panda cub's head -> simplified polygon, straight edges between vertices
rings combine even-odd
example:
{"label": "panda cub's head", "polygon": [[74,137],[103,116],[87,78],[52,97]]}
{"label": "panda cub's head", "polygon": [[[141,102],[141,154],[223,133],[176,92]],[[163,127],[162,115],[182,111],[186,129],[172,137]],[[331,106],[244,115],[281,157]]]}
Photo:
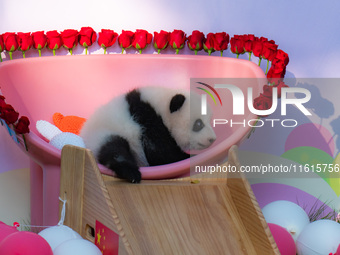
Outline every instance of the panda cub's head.
{"label": "panda cub's head", "polygon": [[[159,93],[157,97],[159,101],[156,105],[164,105],[164,107],[158,107],[158,108],[165,124],[168,128],[172,136],[183,151],[200,150],[208,148],[216,139],[215,133],[210,123],[212,116],[210,108],[207,109],[207,115],[201,115],[201,100],[199,95],[185,90],[179,90],[177,91],[171,90],[165,94]],[[168,104],[163,103],[168,101]]]}

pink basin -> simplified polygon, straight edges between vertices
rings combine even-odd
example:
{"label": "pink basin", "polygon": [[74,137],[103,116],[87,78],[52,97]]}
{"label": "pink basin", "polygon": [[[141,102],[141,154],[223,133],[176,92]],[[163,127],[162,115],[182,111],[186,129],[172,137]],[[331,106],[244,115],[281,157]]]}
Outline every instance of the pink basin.
{"label": "pink basin", "polygon": [[[28,151],[23,150],[31,157],[31,216],[32,224],[55,225],[58,220],[58,206],[60,165],[61,151],[48,144],[38,133],[35,126],[37,120],[46,120],[52,122],[52,113],[59,112],[65,115],[74,115],[86,118],[100,105],[108,101],[114,96],[136,87],[151,85],[190,88],[190,78],[255,78],[248,82],[241,82],[240,86],[246,98],[248,87],[252,87],[254,95],[258,97],[264,83],[265,76],[262,70],[256,65],[249,61],[223,57],[198,56],[156,55],[117,55],[67,56],[32,58],[2,62],[0,66],[0,86],[7,103],[11,104],[22,115],[28,116],[31,122],[31,132],[26,136]],[[145,167],[141,169],[143,179],[149,179],[172,178],[189,173],[190,164],[199,165],[223,159],[227,154],[228,149],[234,144],[238,144],[247,134],[251,130],[249,126],[236,125],[232,126],[220,125],[215,129],[218,138],[212,147],[204,151],[197,157],[168,165],[153,167]],[[221,95],[224,104],[229,104],[230,108],[214,106],[214,118],[232,119],[236,122],[244,119],[248,120],[257,118],[245,108],[245,116],[232,116],[232,99],[230,94]],[[103,173],[112,173],[100,164],[100,168]]]}

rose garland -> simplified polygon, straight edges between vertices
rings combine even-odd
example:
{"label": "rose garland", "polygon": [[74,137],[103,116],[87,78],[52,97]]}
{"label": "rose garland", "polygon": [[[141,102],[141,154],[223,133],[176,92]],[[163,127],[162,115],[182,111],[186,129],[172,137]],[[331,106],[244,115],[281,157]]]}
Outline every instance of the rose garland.
{"label": "rose garland", "polygon": [[[123,30],[120,35],[110,29],[103,29],[98,34],[98,41],[97,34],[91,27],[83,27],[78,31],[74,29],[69,29],[59,32],[55,30],[46,32],[42,31],[38,31],[33,33],[18,33],[8,32],[0,35],[0,61],[2,63],[1,52],[7,51],[11,60],[14,51],[21,50],[24,58],[27,51],[33,48],[39,51],[39,56],[41,56],[41,50],[46,47],[53,51],[53,55],[63,46],[72,54],[73,50],[78,44],[85,48],[85,54],[88,54],[88,48],[96,42],[103,49],[105,55],[108,48],[114,45],[117,40],[123,54],[126,49],[133,47],[141,53],[153,40],[153,47],[159,53],[164,50],[169,46],[174,49],[176,54],[187,45],[190,50],[194,51],[196,55],[199,51],[203,50],[210,55],[215,51],[219,51],[222,57],[224,51],[228,49],[230,43],[230,50],[238,59],[241,54],[249,53],[249,61],[253,55],[259,59],[258,64],[260,66],[262,59],[267,60],[267,67],[265,73],[269,82],[263,86],[263,93],[258,97],[254,99],[254,108],[258,110],[266,110],[271,108],[272,104],[272,93],[273,87],[277,87],[278,97],[281,97],[281,88],[288,87],[283,81],[289,61],[288,54],[281,50],[275,42],[264,37],[257,37],[253,34],[235,35],[230,39],[229,35],[225,32],[213,33],[208,33],[206,37],[203,33],[197,30],[193,31],[191,35],[187,36],[185,32],[181,30],[154,32],[154,35],[145,30],[139,29],[134,32]],[[19,114],[9,105],[5,103],[4,97],[0,95],[0,116],[8,125],[14,125],[15,133],[22,134],[29,132],[29,121],[27,117],[23,116],[18,120]]]}
{"label": "rose garland", "polygon": [[22,116],[19,119],[19,113],[14,109],[12,105],[8,104],[5,102],[5,98],[4,96],[0,94],[0,121],[1,125],[4,125],[3,120],[7,125],[8,126],[12,126],[14,131],[16,135],[22,135],[24,143],[26,150],[27,150],[26,142],[24,134],[28,133],[30,132],[29,128],[30,122],[27,116]]}

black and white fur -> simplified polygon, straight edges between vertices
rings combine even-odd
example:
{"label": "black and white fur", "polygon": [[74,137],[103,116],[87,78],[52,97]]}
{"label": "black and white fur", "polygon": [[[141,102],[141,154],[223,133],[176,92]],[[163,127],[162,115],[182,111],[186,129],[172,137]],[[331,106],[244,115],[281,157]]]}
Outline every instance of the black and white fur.
{"label": "black and white fur", "polygon": [[88,148],[93,151],[99,163],[114,171],[118,177],[137,183],[141,181],[141,174],[138,167],[161,165],[176,162],[191,157],[186,151],[204,149],[210,146],[215,140],[216,136],[210,124],[211,113],[201,116],[200,111],[200,101],[199,97],[194,96],[195,100],[191,100],[189,91],[183,90],[177,90],[161,87],[146,87],[133,90],[112,100],[107,104],[99,108],[85,123],[80,134]]}

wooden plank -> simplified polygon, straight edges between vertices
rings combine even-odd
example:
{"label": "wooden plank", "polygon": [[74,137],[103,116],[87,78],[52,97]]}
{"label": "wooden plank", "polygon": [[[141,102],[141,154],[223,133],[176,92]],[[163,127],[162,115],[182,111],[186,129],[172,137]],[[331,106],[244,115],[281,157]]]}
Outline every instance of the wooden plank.
{"label": "wooden plank", "polygon": [[[82,224],[83,202],[84,173],[83,169],[85,166],[85,151],[76,149],[69,147],[65,147],[62,151],[61,167],[60,188],[60,196],[63,200],[67,200],[66,205],[65,221],[64,224],[68,226],[72,226],[72,229],[77,232],[81,234]],[[63,203],[60,202],[60,211],[62,208]]]}
{"label": "wooden plank", "polygon": [[[117,228],[119,221],[116,216],[116,213],[113,207],[106,188],[92,153],[88,150],[72,146],[65,146],[62,151],[61,178],[60,196],[65,198],[65,192],[67,201],[66,206],[66,215],[64,224],[70,227],[77,232],[84,238],[94,242],[96,237],[93,234],[97,220],[118,234],[120,232]],[[131,254],[126,251],[125,246],[123,242],[124,238],[120,238],[119,250],[119,254]]]}
{"label": "wooden plank", "polygon": [[84,190],[84,202],[83,225],[82,229],[85,237],[91,241],[95,241],[86,232],[86,227],[95,228],[96,221],[100,222],[113,231],[120,235],[119,248],[119,254],[133,254],[129,248],[129,244],[120,225],[119,217],[118,219],[117,215],[116,210],[113,205],[109,196],[107,189],[100,172],[95,159],[91,151],[86,150],[86,154],[85,175],[84,181],[85,185]]}
{"label": "wooden plank", "polygon": [[194,184],[179,182],[163,182],[159,185],[151,185],[147,182],[138,185],[123,183],[115,184],[114,182],[106,183],[107,187],[125,235],[129,241],[133,254],[254,254],[254,249],[244,227],[239,227],[242,223],[233,204],[227,186],[223,184],[214,185],[210,184]]}
{"label": "wooden plank", "polygon": [[[271,254],[280,254],[280,253],[274,239],[266,222],[249,183],[246,179],[243,173],[237,172],[230,175],[227,182],[227,186],[228,186],[234,203],[237,208],[238,213],[242,220],[244,225],[245,226],[254,246],[257,253],[255,254],[264,254],[262,255]],[[237,165],[237,169],[240,169],[240,163],[237,156],[238,155],[236,146],[233,146],[230,150],[228,156],[228,162],[233,165]]]}
{"label": "wooden plank", "polygon": [[[201,174],[180,179],[143,181],[140,185],[129,184],[110,177],[103,177],[115,208],[121,221],[122,227],[129,241],[134,254],[164,254],[164,250],[169,254],[256,254],[255,249],[235,205],[234,204],[229,189],[226,185],[227,181],[225,173],[217,178]],[[198,179],[198,184],[192,181]]]}

